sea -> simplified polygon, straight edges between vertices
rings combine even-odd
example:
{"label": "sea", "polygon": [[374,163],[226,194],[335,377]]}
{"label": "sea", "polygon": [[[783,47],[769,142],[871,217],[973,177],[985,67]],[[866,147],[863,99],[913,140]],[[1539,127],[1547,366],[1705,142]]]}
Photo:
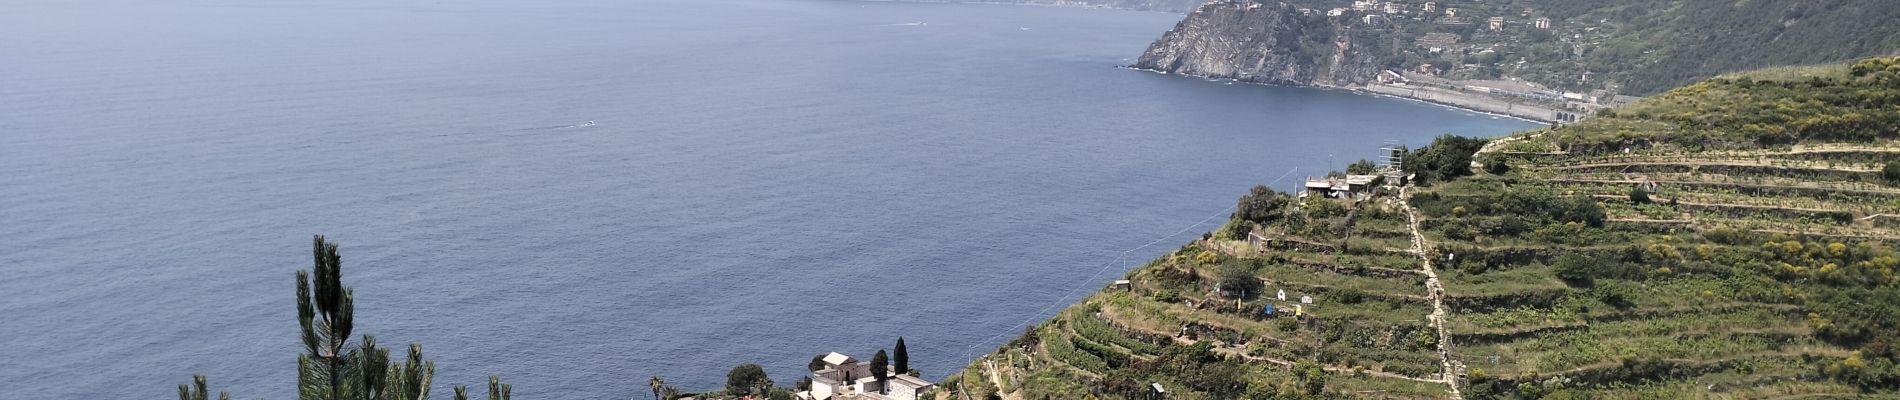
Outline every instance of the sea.
{"label": "sea", "polygon": [[1294,190],[1302,179],[1380,156],[1386,143],[1418,146],[1441,134],[1499,135],[1538,124],[1409,101],[1325,90],[1237,84],[1121,68],[1182,17],[1177,14],[1060,7],[818,0],[13,0],[0,2],[0,391],[9,399],[167,399],[196,373],[238,398],[294,398],[299,344],[293,274],[310,268],[313,234],[341,244],[343,281],[355,291],[356,331],[399,353],[413,342],[436,364],[435,393],[444,398],[457,383],[480,395],[489,375],[499,375],[523,399],[627,399],[651,397],[646,381],[655,375],[687,391],[718,390],[731,367],[756,362],[782,386],[793,385],[813,355],[836,351],[863,359],[905,337],[913,365],[934,382],[1131,269],[1218,226],[1249,186]]}

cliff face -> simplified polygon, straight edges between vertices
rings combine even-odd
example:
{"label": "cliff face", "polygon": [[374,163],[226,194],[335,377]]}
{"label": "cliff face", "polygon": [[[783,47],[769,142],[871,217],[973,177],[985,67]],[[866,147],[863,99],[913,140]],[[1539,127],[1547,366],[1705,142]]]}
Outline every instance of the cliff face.
{"label": "cliff face", "polygon": [[1356,40],[1350,29],[1350,21],[1327,17],[1321,14],[1305,15],[1286,3],[1263,4],[1246,1],[1235,2],[1222,0],[1202,5],[1148,48],[1132,67],[1174,73],[1273,84],[1339,86],[1362,85],[1372,80],[1379,71],[1376,50]]}

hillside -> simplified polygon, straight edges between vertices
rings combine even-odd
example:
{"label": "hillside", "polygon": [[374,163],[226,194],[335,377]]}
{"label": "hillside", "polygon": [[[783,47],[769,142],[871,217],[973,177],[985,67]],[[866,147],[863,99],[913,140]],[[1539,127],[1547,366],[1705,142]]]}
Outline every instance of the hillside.
{"label": "hillside", "polygon": [[1362,200],[1299,198],[1259,188],[1243,197],[1228,225],[1128,274],[1129,288],[1109,287],[1069,308],[944,382],[977,398],[1053,399],[1142,397],[1158,384],[1171,399],[1292,398],[1756,398],[1875,394],[1891,397],[1900,386],[1894,343],[1900,339],[1900,252],[1900,78],[1900,57],[1839,65],[1766,70],[1725,76],[1689,85],[1579,124],[1530,131],[1490,142],[1449,136],[1405,154],[1404,172],[1417,175],[1413,185],[1372,189]]}
{"label": "hillside", "polygon": [[[1583,93],[1598,91],[1644,96],[1726,72],[1780,66],[1834,62],[1900,51],[1900,31],[1888,26],[1900,17],[1900,3],[1871,0],[1756,0],[1737,2],[1657,0],[1353,1],[1324,0],[1256,1],[1221,0],[1204,4],[1151,46],[1137,66],[1166,71],[1225,77],[1272,76],[1290,66],[1330,64],[1345,60],[1369,59],[1368,68],[1353,69],[1352,73],[1293,83],[1334,85],[1370,81],[1380,70],[1409,71],[1456,80],[1520,79],[1560,90]],[[1327,29],[1305,31],[1297,36],[1339,40],[1286,40],[1277,22],[1291,18],[1328,20]],[[1177,63],[1172,50],[1215,43],[1228,43]],[[1282,59],[1285,54],[1306,54],[1304,59]]]}
{"label": "hillside", "polygon": [[1287,4],[1230,3],[1216,2],[1203,6],[1164,35],[1147,49],[1132,67],[1166,72],[1272,84],[1346,86],[1367,84],[1380,70],[1380,58],[1388,52],[1351,34],[1351,21],[1304,13]]}

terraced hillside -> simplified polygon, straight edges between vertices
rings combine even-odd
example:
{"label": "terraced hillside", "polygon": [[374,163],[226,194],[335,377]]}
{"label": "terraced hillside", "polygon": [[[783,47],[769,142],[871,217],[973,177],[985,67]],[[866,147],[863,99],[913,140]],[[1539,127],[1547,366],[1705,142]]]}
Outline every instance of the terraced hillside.
{"label": "terraced hillside", "polygon": [[1405,169],[1423,186],[1386,185],[1357,200],[1301,199],[1259,188],[1241,199],[1232,222],[1128,275],[1129,287],[1110,287],[1076,304],[945,382],[958,396],[1038,399],[1149,398],[1158,383],[1167,398],[1766,398],[1826,395],[1892,395],[1900,383],[1893,345],[1900,336],[1900,253],[1900,59],[1875,59],[1854,64],[1751,72],[1701,82],[1572,126],[1532,131],[1489,142],[1450,137],[1407,154]]}

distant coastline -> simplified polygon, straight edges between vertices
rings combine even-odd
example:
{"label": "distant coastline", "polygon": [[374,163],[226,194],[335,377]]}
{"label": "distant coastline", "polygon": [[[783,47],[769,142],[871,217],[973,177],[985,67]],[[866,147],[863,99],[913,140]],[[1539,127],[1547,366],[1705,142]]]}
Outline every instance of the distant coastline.
{"label": "distant coastline", "polygon": [[1415,91],[1411,92],[1391,89],[1389,85],[1379,84],[1363,86],[1350,86],[1315,84],[1287,84],[1214,77],[1197,74],[1177,73],[1123,64],[1120,68],[1166,75],[1193,77],[1211,81],[1228,81],[1252,85],[1295,87],[1348,91],[1364,95],[1395,98],[1432,104],[1459,110],[1546,124],[1558,121],[1554,117],[1559,110],[1522,104],[1502,103],[1488,97],[1468,95],[1445,91],[1432,91],[1435,96],[1418,96]]}
{"label": "distant coastline", "polygon": [[856,0],[863,2],[896,3],[921,3],[954,4],[996,5],[1011,6],[1028,6],[1062,8],[1094,9],[1128,11],[1137,12],[1152,12],[1179,15],[1186,15],[1189,10],[1176,10],[1161,8],[1142,8],[1118,6],[1114,5],[1071,2],[1035,2],[1023,1],[943,0]]}

